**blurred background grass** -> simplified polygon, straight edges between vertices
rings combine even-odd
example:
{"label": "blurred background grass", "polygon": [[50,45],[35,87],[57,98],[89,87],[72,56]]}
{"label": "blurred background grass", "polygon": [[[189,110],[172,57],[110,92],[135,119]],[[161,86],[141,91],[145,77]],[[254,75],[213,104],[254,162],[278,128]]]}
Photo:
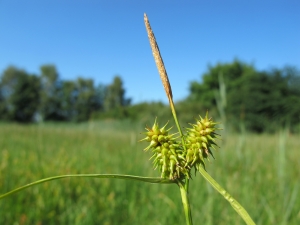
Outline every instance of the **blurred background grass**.
{"label": "blurred background grass", "polygon": [[[144,129],[142,125],[125,121],[118,121],[109,120],[77,124],[50,123],[36,125],[0,124],[0,193],[2,194],[15,188],[39,179],[51,176],[66,174],[91,173],[114,173],[147,176],[159,176],[158,172],[152,170],[152,165],[148,160],[150,156],[142,151],[146,144],[136,142],[144,136],[140,134]],[[28,189],[0,201],[0,224],[142,224],[184,224],[185,219],[183,212],[179,190],[175,185],[160,185],[109,179],[70,178],[46,183]],[[300,169],[299,134],[289,134],[283,130],[274,134],[226,134],[226,139],[218,142],[222,149],[213,152],[216,159],[207,164],[207,171],[235,198],[244,206],[257,224],[300,224],[300,203],[299,199],[300,179]],[[190,197],[194,224],[244,224],[238,215],[223,198],[208,185],[198,173],[193,179],[190,185]],[[161,125],[166,121],[159,121]]]}

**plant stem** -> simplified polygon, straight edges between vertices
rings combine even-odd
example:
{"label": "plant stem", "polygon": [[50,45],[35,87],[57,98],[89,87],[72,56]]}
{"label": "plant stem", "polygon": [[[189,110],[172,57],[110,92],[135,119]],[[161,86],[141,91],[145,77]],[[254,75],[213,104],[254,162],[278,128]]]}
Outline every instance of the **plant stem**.
{"label": "plant stem", "polygon": [[[188,194],[189,186],[189,177],[187,176],[185,176],[185,182],[183,183],[180,181],[178,181],[178,183],[180,190],[182,201],[183,206],[187,225],[193,225],[192,218],[191,210],[190,207]],[[186,147],[184,138],[180,125],[178,121],[176,112],[174,104],[172,98],[169,98],[170,107],[176,124],[178,130],[180,134],[182,145],[185,151],[186,151]]]}
{"label": "plant stem", "polygon": [[245,209],[222,187],[207,173],[203,167],[199,167],[199,171],[204,178],[212,185],[214,189],[220,193],[231,205],[236,212],[240,215],[247,225],[255,225],[254,221],[252,219]]}
{"label": "plant stem", "polygon": [[170,106],[175,122],[181,138],[182,145],[184,149],[185,151],[186,149],[185,142],[183,134],[179,123],[177,117],[175,107],[172,99],[169,99]]}
{"label": "plant stem", "polygon": [[186,178],[186,181],[183,185],[182,182],[178,181],[178,183],[180,190],[182,201],[183,206],[186,220],[186,224],[189,225],[193,225],[191,211],[189,202],[188,193],[188,178]]}

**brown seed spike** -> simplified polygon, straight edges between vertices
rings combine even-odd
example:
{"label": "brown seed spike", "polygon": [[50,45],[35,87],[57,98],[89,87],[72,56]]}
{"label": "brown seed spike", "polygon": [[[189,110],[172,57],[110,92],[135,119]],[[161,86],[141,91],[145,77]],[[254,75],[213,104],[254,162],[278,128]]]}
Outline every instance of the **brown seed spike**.
{"label": "brown seed spike", "polygon": [[150,44],[153,54],[159,73],[165,90],[168,98],[171,103],[172,101],[172,92],[171,88],[167,74],[162,58],[160,54],[159,48],[156,41],[154,34],[152,31],[149,21],[146,14],[144,12],[144,20],[150,43]]}

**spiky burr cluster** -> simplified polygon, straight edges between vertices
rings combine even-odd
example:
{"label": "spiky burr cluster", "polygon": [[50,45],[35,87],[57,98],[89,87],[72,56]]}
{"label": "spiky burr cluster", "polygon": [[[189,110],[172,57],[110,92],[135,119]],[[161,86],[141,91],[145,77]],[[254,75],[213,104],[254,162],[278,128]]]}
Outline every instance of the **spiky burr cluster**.
{"label": "spiky burr cluster", "polygon": [[161,178],[168,178],[173,180],[178,179],[184,174],[188,176],[188,170],[183,166],[186,164],[184,151],[180,143],[175,140],[174,134],[169,134],[170,129],[166,129],[167,124],[161,128],[159,128],[158,124],[155,119],[154,125],[150,128],[147,127],[146,130],[149,132],[144,133],[148,136],[140,141],[146,141],[151,143],[143,150],[147,151],[150,149],[152,149],[153,156],[149,159],[153,159],[154,169],[158,168],[161,172]]}
{"label": "spiky burr cluster", "polygon": [[160,128],[155,120],[154,124],[151,128],[147,127],[146,137],[140,141],[146,141],[150,144],[143,150],[147,151],[151,149],[153,154],[150,159],[153,159],[154,169],[159,168],[162,178],[179,179],[187,176],[190,177],[190,172],[193,167],[198,171],[200,166],[205,166],[205,159],[209,159],[209,155],[213,155],[211,149],[217,146],[215,139],[217,134],[214,132],[219,128],[216,128],[216,123],[212,121],[212,119],[208,117],[208,112],[206,116],[197,120],[195,124],[190,124],[193,128],[187,128],[187,133],[184,137],[184,142],[176,141],[175,134],[168,134],[171,128],[167,129],[167,124]]}
{"label": "spiky burr cluster", "polygon": [[211,148],[215,149],[213,145],[217,146],[215,141],[216,135],[215,130],[216,132],[216,123],[212,121],[212,118],[208,118],[208,111],[203,119],[200,115],[200,120],[196,120],[196,124],[190,124],[193,128],[187,128],[186,146],[187,150],[186,156],[186,160],[189,165],[195,166],[197,170],[199,166],[204,166],[205,164],[204,159],[208,159],[209,155],[213,156]]}

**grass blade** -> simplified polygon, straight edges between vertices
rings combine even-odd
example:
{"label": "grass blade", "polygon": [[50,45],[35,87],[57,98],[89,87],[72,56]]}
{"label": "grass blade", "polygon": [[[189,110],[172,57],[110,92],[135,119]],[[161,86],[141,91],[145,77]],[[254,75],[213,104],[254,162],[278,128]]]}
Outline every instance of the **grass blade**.
{"label": "grass blade", "polygon": [[63,175],[45,178],[28,184],[15,189],[2,195],[0,195],[0,199],[7,197],[13,194],[30,187],[46,182],[54,180],[66,178],[75,177],[80,178],[78,177],[91,178],[107,178],[118,179],[133,180],[138,181],[151,183],[168,184],[175,183],[175,181],[167,179],[160,178],[154,177],[145,177],[129,175],[111,174],[72,174],[68,175]]}

